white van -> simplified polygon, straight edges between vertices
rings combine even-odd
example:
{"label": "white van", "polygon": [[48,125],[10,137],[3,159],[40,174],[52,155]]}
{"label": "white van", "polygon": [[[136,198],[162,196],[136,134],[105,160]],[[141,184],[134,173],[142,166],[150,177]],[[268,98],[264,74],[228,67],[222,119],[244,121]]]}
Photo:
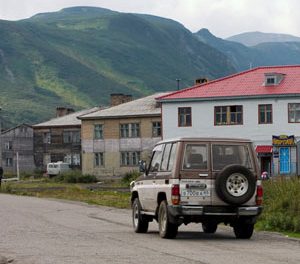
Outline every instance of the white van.
{"label": "white van", "polygon": [[65,163],[61,161],[53,163],[48,163],[47,166],[47,174],[49,177],[54,176],[55,176],[62,173],[67,171],[70,170],[70,167],[68,163]]}

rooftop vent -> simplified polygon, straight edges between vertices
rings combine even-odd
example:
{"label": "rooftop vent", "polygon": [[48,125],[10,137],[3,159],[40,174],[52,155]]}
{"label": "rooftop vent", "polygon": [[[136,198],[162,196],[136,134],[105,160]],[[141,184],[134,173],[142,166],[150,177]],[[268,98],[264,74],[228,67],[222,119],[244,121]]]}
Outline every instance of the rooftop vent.
{"label": "rooftop vent", "polygon": [[279,85],[280,83],[284,78],[285,74],[279,73],[266,73],[265,72],[264,77],[265,75],[264,86],[272,86]]}
{"label": "rooftop vent", "polygon": [[56,117],[61,117],[75,112],[73,108],[63,107],[57,107],[56,110]]}
{"label": "rooftop vent", "polygon": [[127,95],[120,93],[115,93],[110,95],[111,97],[111,106],[115,106],[121,104],[131,101],[132,101],[132,95]]}

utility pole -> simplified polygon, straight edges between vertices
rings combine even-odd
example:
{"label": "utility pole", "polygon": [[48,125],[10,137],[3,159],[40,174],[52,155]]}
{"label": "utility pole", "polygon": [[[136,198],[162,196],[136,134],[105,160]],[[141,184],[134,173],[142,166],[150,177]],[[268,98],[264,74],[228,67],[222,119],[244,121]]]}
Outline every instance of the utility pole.
{"label": "utility pole", "polygon": [[181,79],[176,79],[177,85],[177,90],[181,89],[180,88],[180,83]]}

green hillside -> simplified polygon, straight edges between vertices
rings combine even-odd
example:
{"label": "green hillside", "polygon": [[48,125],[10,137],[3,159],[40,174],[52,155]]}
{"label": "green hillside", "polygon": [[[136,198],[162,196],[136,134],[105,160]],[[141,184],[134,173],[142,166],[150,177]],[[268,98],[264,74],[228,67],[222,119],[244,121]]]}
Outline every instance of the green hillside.
{"label": "green hillside", "polygon": [[227,75],[235,72],[235,68],[223,53],[200,41],[189,31],[180,24],[174,21],[152,16],[121,13],[99,8],[81,7],[64,9],[55,13],[39,14],[29,19],[15,22],[0,21],[0,105],[2,109],[1,114],[4,126],[8,127],[22,122],[31,123],[36,123],[53,117],[56,106],[73,106],[76,110],[92,106],[108,104],[110,93],[124,93],[139,97],[158,91],[172,90],[176,89],[176,79],[181,79],[181,87],[192,85],[195,78],[206,76],[210,79]]}

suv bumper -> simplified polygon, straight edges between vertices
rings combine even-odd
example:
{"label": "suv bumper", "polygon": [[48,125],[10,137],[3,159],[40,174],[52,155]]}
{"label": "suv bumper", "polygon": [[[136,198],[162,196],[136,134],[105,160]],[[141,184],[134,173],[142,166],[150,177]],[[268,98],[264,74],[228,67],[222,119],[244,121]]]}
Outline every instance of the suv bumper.
{"label": "suv bumper", "polygon": [[249,206],[233,207],[211,206],[179,206],[169,205],[168,207],[170,215],[174,217],[183,216],[214,216],[212,215],[219,216],[256,216],[260,215],[262,211],[262,207],[260,206]]}

